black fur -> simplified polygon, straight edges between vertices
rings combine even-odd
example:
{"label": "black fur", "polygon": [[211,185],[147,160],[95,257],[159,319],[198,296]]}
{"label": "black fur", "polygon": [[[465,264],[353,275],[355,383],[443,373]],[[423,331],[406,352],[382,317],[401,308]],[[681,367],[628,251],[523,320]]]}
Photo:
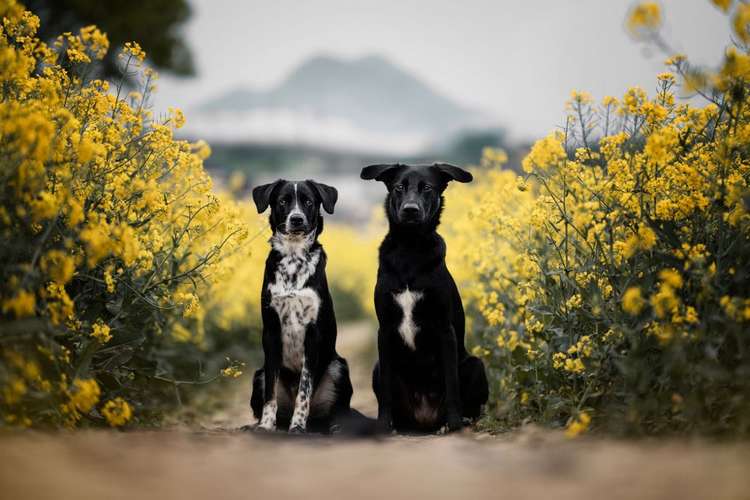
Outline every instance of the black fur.
{"label": "black fur", "polygon": [[[306,429],[328,433],[338,416],[349,417],[352,389],[346,360],[337,354],[335,347],[337,332],[335,315],[325,273],[326,255],[317,239],[323,228],[323,220],[320,210],[321,204],[328,213],[333,213],[337,192],[334,188],[310,180],[298,182],[279,180],[273,183],[256,187],[252,193],[259,213],[271,207],[269,222],[273,230],[272,247],[266,262],[261,299],[261,309],[263,324],[262,342],[264,353],[264,366],[255,373],[251,398],[251,408],[259,422],[263,414],[264,405],[273,399],[277,400],[276,428],[287,428],[292,418],[297,394],[311,406]],[[283,340],[283,315],[277,311],[285,298],[294,297],[298,290],[285,295],[276,290],[278,271],[283,264],[293,271],[289,282],[305,278],[299,274],[305,265],[310,266],[310,274],[299,289],[303,290],[310,302],[297,308],[300,314],[287,321],[292,321],[309,314],[316,297],[319,302],[318,314],[304,329],[303,346],[305,364],[309,371],[311,385],[307,385],[304,369],[284,365],[286,353]],[[328,411],[315,413],[314,401],[326,376],[325,384],[333,385],[335,396]],[[300,242],[305,240],[305,250],[290,257],[282,242]],[[303,426],[289,431],[304,431]],[[294,224],[290,222],[295,216],[298,220]]]}
{"label": "black fur", "polygon": [[[374,179],[385,183],[389,192],[385,200],[385,209],[389,223],[389,231],[380,247],[375,300],[376,313],[379,321],[378,344],[379,359],[373,371],[373,388],[379,404],[378,426],[383,432],[391,429],[404,430],[434,431],[443,428],[455,430],[461,427],[463,419],[476,419],[488,397],[488,385],[482,360],[468,354],[464,346],[465,320],[460,294],[445,262],[446,243],[436,231],[444,203],[442,194],[450,181],[470,182],[471,174],[455,166],[444,164],[416,167],[397,164],[393,165],[375,165],[364,168],[361,173],[361,179]],[[395,297],[406,290],[422,295],[414,304],[412,315],[414,325],[418,328],[414,341],[414,348],[410,347],[399,330],[405,315]]]}

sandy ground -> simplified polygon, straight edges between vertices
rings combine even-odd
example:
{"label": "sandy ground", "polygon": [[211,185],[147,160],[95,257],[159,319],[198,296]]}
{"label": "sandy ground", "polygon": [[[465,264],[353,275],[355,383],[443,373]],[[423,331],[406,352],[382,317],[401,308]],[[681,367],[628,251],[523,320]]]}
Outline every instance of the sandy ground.
{"label": "sandy ground", "polygon": [[[674,441],[624,442],[593,438],[568,441],[560,434],[531,427],[499,437],[469,432],[443,437],[390,437],[378,439],[319,438],[258,435],[234,430],[250,420],[247,408],[247,386],[235,397],[230,411],[209,418],[201,428],[130,432],[86,431],[50,434],[32,432],[0,435],[0,499],[175,498],[404,498],[613,499],[750,499],[750,443],[732,444]],[[371,352],[372,330],[367,324],[350,325],[340,333],[339,351],[351,360],[362,358],[362,352]],[[369,389],[369,366],[359,361],[351,376],[356,384],[354,406],[372,415],[376,408]]]}

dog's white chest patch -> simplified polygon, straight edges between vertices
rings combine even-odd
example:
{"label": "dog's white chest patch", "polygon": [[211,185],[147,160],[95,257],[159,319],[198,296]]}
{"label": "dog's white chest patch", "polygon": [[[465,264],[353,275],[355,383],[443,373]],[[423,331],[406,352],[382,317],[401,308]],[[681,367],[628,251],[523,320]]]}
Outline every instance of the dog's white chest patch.
{"label": "dog's white chest patch", "polygon": [[394,301],[401,307],[403,315],[398,330],[406,345],[410,347],[412,350],[416,349],[415,338],[419,330],[413,319],[413,311],[416,304],[423,296],[423,292],[412,291],[407,288],[402,292],[398,293],[394,293]]}
{"label": "dog's white chest patch", "polygon": [[274,281],[267,286],[271,296],[271,306],[276,312],[280,321],[282,341],[282,362],[287,368],[297,371],[301,370],[303,361],[305,333],[307,325],[317,320],[320,304],[320,297],[314,289],[304,286],[310,276],[314,274],[320,258],[320,250],[310,252],[292,252],[284,256],[280,261],[275,272]]}

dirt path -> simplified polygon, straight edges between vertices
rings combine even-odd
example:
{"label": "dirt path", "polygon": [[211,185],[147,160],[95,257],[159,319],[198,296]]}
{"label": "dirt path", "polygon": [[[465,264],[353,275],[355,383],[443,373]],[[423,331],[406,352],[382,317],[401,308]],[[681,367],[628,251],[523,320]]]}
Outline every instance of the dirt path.
{"label": "dirt path", "polygon": [[[249,422],[246,386],[233,400],[231,409],[204,423],[203,430],[178,430],[125,432],[91,431],[51,434],[32,432],[0,435],[0,499],[173,498],[327,498],[494,498],[522,499],[541,498],[570,499],[750,499],[750,444],[718,445],[701,442],[622,442],[599,439],[566,440],[561,434],[532,428],[499,437],[470,433],[441,437],[396,437],[355,440],[258,435],[229,430]],[[357,323],[342,330],[338,350],[351,361],[355,392],[354,406],[371,415],[376,410],[369,386],[373,333],[372,326]]]}

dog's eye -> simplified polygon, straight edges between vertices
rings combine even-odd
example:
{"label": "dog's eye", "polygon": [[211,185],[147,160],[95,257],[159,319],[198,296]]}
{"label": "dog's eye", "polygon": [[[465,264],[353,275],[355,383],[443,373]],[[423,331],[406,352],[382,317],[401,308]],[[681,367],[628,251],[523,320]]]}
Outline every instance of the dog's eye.
{"label": "dog's eye", "polygon": [[426,192],[428,192],[432,190],[432,186],[428,184],[425,184],[423,187],[423,191]]}
{"label": "dog's eye", "polygon": [[404,190],[403,185],[398,184],[394,186],[394,191],[398,192],[402,192]]}
{"label": "dog's eye", "polygon": [[309,207],[313,205],[313,202],[311,200],[307,200],[305,203],[307,207],[308,206]]}
{"label": "dog's eye", "polygon": [[282,199],[280,200],[279,201],[279,205],[282,206],[286,205],[286,200]]}

